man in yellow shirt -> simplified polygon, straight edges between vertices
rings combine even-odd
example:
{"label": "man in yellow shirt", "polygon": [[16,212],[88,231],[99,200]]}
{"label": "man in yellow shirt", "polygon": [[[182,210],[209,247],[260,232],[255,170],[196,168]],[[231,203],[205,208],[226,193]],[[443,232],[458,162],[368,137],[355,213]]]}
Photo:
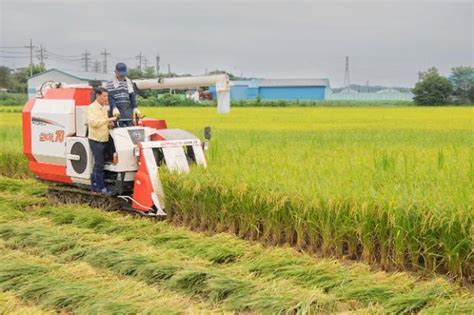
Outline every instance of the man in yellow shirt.
{"label": "man in yellow shirt", "polygon": [[117,119],[114,117],[108,118],[108,94],[106,89],[102,87],[98,87],[94,89],[96,100],[91,104],[90,104],[87,110],[88,126],[88,135],[90,147],[95,161],[92,174],[91,175],[91,181],[92,191],[105,194],[109,193],[105,185],[104,176],[104,161],[106,145],[109,140],[109,128],[113,128],[113,122]]}

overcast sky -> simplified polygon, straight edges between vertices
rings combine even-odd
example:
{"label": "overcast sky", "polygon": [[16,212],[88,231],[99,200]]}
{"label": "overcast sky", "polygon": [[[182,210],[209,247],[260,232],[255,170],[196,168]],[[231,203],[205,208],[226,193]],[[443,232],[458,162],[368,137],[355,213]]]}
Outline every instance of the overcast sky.
{"label": "overcast sky", "polygon": [[332,87],[341,86],[344,81],[345,55],[350,57],[350,83],[366,83],[393,86],[413,86],[417,79],[417,72],[435,66],[446,76],[453,66],[474,64],[474,24],[472,0],[430,1],[415,0],[407,1],[274,1],[267,0],[237,1],[210,0],[196,1],[90,1],[0,0],[0,64],[16,67],[22,66],[29,62],[27,49],[22,48],[32,37],[34,45],[43,45],[48,51],[47,67],[77,70],[84,68],[79,56],[87,48],[92,54],[92,60],[102,60],[100,53],[105,47],[111,53],[109,67],[121,60],[133,67],[137,66],[136,56],[141,51],[148,59],[148,64],[155,64],[155,55],[160,54],[162,71],[166,71],[169,63],[173,72],[181,73],[204,74],[205,69],[225,69],[238,75],[271,78],[329,78]]}

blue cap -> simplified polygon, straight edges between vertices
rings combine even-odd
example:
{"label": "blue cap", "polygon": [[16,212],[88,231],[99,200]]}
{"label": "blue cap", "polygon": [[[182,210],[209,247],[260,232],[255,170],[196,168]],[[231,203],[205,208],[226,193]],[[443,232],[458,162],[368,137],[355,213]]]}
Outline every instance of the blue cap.
{"label": "blue cap", "polygon": [[122,76],[126,76],[128,72],[127,70],[127,66],[123,63],[117,63],[115,67],[115,70],[118,75]]}

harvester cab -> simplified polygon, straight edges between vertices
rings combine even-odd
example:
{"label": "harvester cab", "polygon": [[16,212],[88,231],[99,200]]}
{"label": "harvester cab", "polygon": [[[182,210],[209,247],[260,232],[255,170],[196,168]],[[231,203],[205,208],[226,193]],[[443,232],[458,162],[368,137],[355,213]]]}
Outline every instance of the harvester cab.
{"label": "harvester cab", "polygon": [[36,177],[49,183],[50,191],[63,202],[83,202],[101,206],[101,202],[94,202],[98,198],[108,199],[107,206],[101,207],[110,209],[119,207],[134,211],[144,215],[157,216],[164,216],[166,207],[163,188],[159,175],[159,169],[163,166],[173,172],[186,173],[190,171],[190,165],[195,164],[202,167],[207,167],[204,151],[207,147],[211,129],[206,129],[206,140],[202,142],[199,138],[187,131],[179,129],[168,129],[166,121],[150,118],[140,120],[135,126],[110,129],[110,153],[105,165],[105,181],[108,188],[115,193],[112,197],[90,193],[91,175],[94,162],[87,136],[87,107],[92,101],[92,87],[74,87],[54,86],[43,92],[42,98],[31,99],[25,104],[22,115],[23,125],[23,145],[29,168]]}

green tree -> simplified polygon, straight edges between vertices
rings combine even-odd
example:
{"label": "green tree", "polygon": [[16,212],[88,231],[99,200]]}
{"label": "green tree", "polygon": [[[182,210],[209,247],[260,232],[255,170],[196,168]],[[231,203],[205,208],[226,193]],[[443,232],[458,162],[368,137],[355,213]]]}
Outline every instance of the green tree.
{"label": "green tree", "polygon": [[420,76],[420,80],[424,80],[427,75],[434,74],[438,74],[438,69],[436,67],[432,67],[427,70],[423,72],[419,72]]}
{"label": "green tree", "polygon": [[127,77],[133,80],[143,78],[143,74],[141,70],[137,68],[131,68],[133,69],[129,69]]}
{"label": "green tree", "polygon": [[[26,68],[21,68],[16,70],[12,75],[12,83],[10,88],[11,92],[22,93],[26,93],[27,91],[27,81],[30,76],[30,67],[24,67]],[[35,75],[43,72],[46,71],[45,67],[42,65],[33,65],[33,75]]]}
{"label": "green tree", "polygon": [[159,76],[161,78],[168,78],[179,77],[179,75],[175,73],[171,72],[172,73],[160,73]]}
{"label": "green tree", "polygon": [[4,88],[11,89],[12,84],[11,69],[7,67],[3,66],[0,66],[0,88]]}
{"label": "green tree", "polygon": [[469,92],[472,86],[474,86],[474,68],[469,66],[460,66],[452,68],[452,74],[450,78],[453,85],[454,90],[454,94],[458,97],[460,102],[467,102],[469,98]]}
{"label": "green tree", "polygon": [[436,69],[437,68],[432,68],[422,74],[423,80],[417,83],[413,91],[414,95],[414,101],[419,105],[439,105],[447,103],[453,91],[452,83],[446,78],[440,75]]}
{"label": "green tree", "polygon": [[145,68],[143,74],[143,78],[149,79],[154,78],[156,78],[155,68],[153,66],[149,66]]}
{"label": "green tree", "polygon": [[471,103],[474,103],[474,85],[472,85],[468,92],[468,97]]}
{"label": "green tree", "polygon": [[238,78],[233,74],[223,70],[216,69],[216,70],[211,71],[208,73],[209,75],[222,74],[227,74],[229,76],[229,80],[235,80]]}

